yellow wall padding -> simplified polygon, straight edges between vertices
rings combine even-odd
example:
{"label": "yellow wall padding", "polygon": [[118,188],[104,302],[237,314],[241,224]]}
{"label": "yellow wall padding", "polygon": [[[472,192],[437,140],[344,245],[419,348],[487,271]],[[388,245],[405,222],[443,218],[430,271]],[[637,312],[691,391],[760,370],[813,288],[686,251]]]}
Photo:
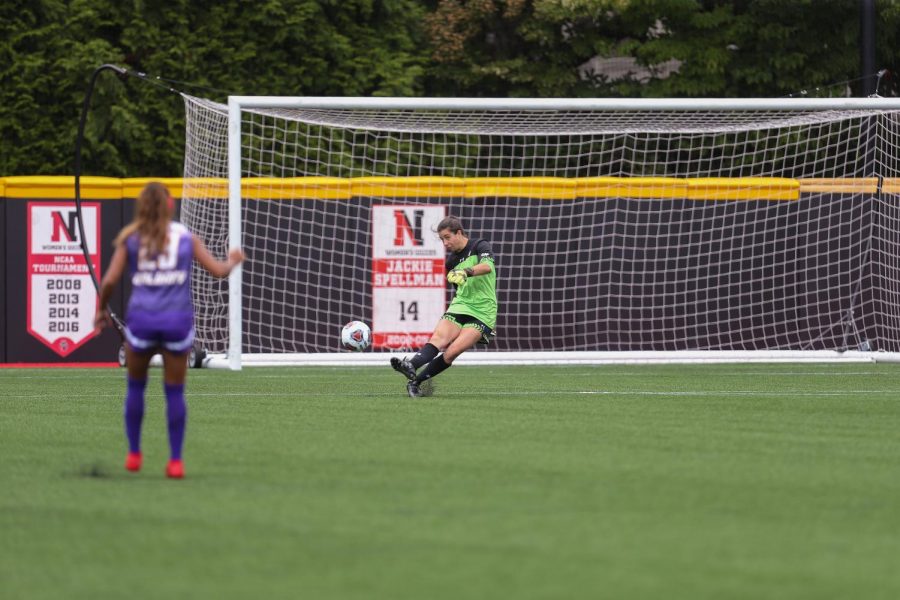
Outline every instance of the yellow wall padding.
{"label": "yellow wall padding", "polygon": [[127,178],[121,180],[123,198],[136,198],[140,191],[150,182],[159,182],[165,185],[174,198],[181,198],[183,190],[183,178]]}
{"label": "yellow wall padding", "polygon": [[877,192],[878,178],[812,178],[799,180],[801,193],[849,193],[856,194],[860,193],[873,194]]}
{"label": "yellow wall padding", "polygon": [[[502,197],[566,200],[581,198],[679,199],[705,201],[759,200],[786,201],[797,200],[801,194],[876,194],[878,187],[878,178],[823,178],[797,179],[754,177],[732,178],[608,177],[564,178],[550,177],[457,178],[453,177],[373,177],[352,178],[318,177],[275,178],[245,178],[242,182],[242,196],[246,199],[348,199],[356,197],[409,198],[479,198]],[[81,178],[81,193],[85,200],[134,198],[149,181],[162,181],[177,199],[186,196],[222,199],[228,198],[228,181],[223,178],[114,178],[87,176]],[[0,179],[0,198],[49,198],[74,199],[74,178],[70,176],[13,176]],[[900,194],[900,178],[884,178],[882,188],[883,193]]]}
{"label": "yellow wall padding", "polygon": [[458,178],[434,176],[435,177],[424,176],[420,177],[362,177],[350,179],[352,196],[378,196],[392,198],[417,197],[463,197],[466,191],[465,180]]}
{"label": "yellow wall padding", "polygon": [[[64,199],[74,200],[75,196],[74,176],[13,176],[5,178],[5,198]],[[80,194],[82,199],[89,200],[120,200],[122,196],[122,180],[117,178],[86,176],[80,178]]]}
{"label": "yellow wall padding", "polygon": [[799,198],[800,187],[798,180],[779,178],[762,178],[749,177],[745,178],[702,178],[688,179],[688,191],[687,198],[693,200],[795,200]]}
{"label": "yellow wall padding", "polygon": [[508,178],[477,178],[465,179],[465,196],[469,198],[477,198],[498,196],[546,199],[572,199],[576,198],[577,179],[571,179],[552,177],[510,177]]}
{"label": "yellow wall padding", "polygon": [[633,178],[611,177],[576,178],[576,191],[577,197],[588,198],[602,198],[606,197],[623,198],[686,198],[688,191],[688,179],[657,177],[639,177]]}
{"label": "yellow wall padding", "polygon": [[900,178],[884,178],[882,186],[882,190],[884,193],[895,194],[900,194]]}

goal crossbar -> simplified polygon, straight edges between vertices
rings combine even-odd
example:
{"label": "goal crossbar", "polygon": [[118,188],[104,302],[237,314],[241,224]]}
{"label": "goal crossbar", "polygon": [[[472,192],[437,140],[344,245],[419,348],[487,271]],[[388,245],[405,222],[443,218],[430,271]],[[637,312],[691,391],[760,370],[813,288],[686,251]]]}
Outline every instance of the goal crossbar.
{"label": "goal crossbar", "polygon": [[275,108],[307,108],[345,110],[472,110],[495,111],[741,111],[821,111],[832,110],[847,111],[860,110],[865,111],[876,110],[883,111],[900,110],[900,98],[873,97],[865,98],[746,98],[742,99],[722,98],[670,98],[664,99],[642,98],[425,98],[399,97],[282,97],[260,96],[228,96],[228,106],[237,110]]}

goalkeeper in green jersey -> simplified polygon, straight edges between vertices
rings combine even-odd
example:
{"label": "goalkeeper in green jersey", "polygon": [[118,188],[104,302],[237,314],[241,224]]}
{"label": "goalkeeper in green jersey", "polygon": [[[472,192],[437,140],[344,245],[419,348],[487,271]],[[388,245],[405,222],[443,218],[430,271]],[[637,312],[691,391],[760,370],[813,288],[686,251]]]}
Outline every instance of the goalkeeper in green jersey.
{"label": "goalkeeper in green jersey", "polygon": [[419,397],[423,395],[419,385],[449,368],[457,357],[477,343],[490,343],[496,323],[497,304],[495,259],[488,241],[471,238],[466,235],[459,219],[454,216],[447,216],[438,224],[437,233],[444,246],[450,254],[446,262],[447,279],[457,290],[447,311],[438,322],[428,343],[410,359],[391,358],[391,366],[407,378],[407,392],[410,397]]}

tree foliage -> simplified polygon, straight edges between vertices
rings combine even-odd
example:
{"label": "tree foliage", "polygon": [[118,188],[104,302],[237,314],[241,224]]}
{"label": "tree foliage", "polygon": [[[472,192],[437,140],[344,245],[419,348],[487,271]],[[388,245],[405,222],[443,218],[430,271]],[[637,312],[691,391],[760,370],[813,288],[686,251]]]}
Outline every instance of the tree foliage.
{"label": "tree foliage", "polygon": [[5,175],[71,173],[76,128],[89,78],[94,69],[105,62],[183,83],[154,86],[133,78],[120,82],[111,77],[100,77],[87,126],[83,160],[86,173],[114,176],[175,175],[180,174],[184,139],[184,107],[179,96],[169,91],[170,87],[224,101],[228,93],[279,95],[374,95],[405,96],[421,94],[425,61],[419,25],[425,9],[412,0],[280,0],[158,3],[110,0],[38,1],[13,0],[0,5],[0,120],[0,173]]}
{"label": "tree foliage", "polygon": [[[773,97],[819,88],[819,93],[846,94],[846,86],[820,90],[834,83],[857,79],[860,61],[859,38],[860,4],[844,0],[520,0],[439,0],[424,24],[432,49],[427,91],[437,94],[524,96]],[[898,6],[884,1],[877,4],[879,61],[889,67],[897,62]],[[616,58],[631,69],[611,68],[609,61],[596,63],[596,58]],[[861,86],[852,80],[854,92]]]}
{"label": "tree foliage", "polygon": [[[859,3],[846,0],[282,0],[148,3],[144,0],[7,0],[0,7],[0,175],[71,173],[76,128],[89,76],[98,65],[111,63],[166,79],[155,86],[134,78],[100,77],[87,127],[83,159],[86,173],[113,176],[180,175],[184,138],[184,109],[180,98],[169,87],[223,101],[228,94],[309,95],[612,97],[769,97],[800,93],[839,95],[859,91]],[[877,2],[877,66],[892,69],[900,52],[900,4]],[[895,94],[898,83],[886,78],[880,93]]]}

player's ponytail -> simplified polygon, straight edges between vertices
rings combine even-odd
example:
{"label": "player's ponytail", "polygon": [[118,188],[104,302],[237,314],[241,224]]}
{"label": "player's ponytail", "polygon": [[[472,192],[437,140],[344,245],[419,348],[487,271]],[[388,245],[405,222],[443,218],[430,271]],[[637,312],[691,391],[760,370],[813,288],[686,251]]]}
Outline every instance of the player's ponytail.
{"label": "player's ponytail", "polygon": [[153,258],[163,251],[167,242],[168,225],[171,217],[171,212],[169,199],[171,196],[166,186],[158,182],[150,182],[142,190],[136,199],[134,220],[120,232],[114,243],[118,245],[134,232],[138,232],[141,244],[148,258]]}

